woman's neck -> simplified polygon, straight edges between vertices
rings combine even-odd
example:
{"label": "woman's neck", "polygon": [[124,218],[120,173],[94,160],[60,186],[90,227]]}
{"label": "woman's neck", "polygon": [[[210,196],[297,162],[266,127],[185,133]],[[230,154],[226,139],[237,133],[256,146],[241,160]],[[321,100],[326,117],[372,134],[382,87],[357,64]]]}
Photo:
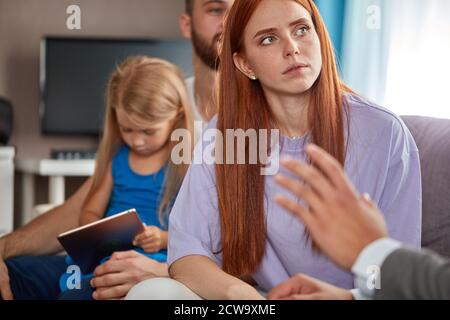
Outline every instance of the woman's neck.
{"label": "woman's neck", "polygon": [[306,93],[301,95],[283,95],[268,93],[266,93],[266,98],[273,114],[279,127],[281,134],[292,138],[296,137],[300,137],[306,134],[306,132],[310,129],[308,123],[308,108],[310,100],[310,94]]}

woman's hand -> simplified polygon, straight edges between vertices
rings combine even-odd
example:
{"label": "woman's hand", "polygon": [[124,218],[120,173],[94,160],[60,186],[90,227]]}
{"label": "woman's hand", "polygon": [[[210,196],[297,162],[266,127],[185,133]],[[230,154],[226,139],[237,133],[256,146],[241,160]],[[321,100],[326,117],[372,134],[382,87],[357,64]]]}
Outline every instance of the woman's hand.
{"label": "woman's hand", "polygon": [[339,288],[302,274],[297,274],[271,290],[268,295],[268,299],[273,300],[352,300],[353,297],[350,291]]}
{"label": "woman's hand", "polygon": [[125,297],[131,288],[141,281],[156,277],[169,277],[167,264],[158,262],[134,251],[127,251],[125,252],[117,252],[113,254],[109,260],[95,269],[93,278],[90,283],[94,290],[93,298],[97,300],[120,299]]}
{"label": "woman's hand", "polygon": [[136,236],[133,242],[133,245],[140,247],[147,253],[155,253],[167,248],[168,233],[155,226],[144,226],[145,230],[143,232]]}

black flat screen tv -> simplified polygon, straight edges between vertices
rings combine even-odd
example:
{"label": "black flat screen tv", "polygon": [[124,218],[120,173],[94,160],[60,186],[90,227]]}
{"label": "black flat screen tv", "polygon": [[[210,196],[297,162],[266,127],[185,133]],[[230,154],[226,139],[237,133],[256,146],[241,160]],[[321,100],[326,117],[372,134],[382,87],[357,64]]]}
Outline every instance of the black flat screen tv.
{"label": "black flat screen tv", "polygon": [[102,130],[104,111],[106,106],[105,93],[109,76],[122,61],[129,56],[146,55],[165,59],[179,66],[188,77],[192,74],[192,56],[190,42],[182,40],[127,39],[60,38],[55,37],[45,37],[41,44],[40,83],[41,95],[40,105],[41,133],[48,135],[91,135],[98,136]]}

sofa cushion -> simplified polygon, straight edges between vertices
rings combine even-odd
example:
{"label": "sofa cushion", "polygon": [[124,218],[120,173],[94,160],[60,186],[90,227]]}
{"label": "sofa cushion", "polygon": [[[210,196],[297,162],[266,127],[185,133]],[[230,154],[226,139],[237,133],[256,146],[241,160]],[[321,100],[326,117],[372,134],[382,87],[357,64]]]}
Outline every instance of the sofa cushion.
{"label": "sofa cushion", "polygon": [[403,120],[411,132],[415,140],[419,150],[421,163],[423,198],[422,237],[422,246],[428,248],[445,256],[450,257],[450,120],[413,116],[402,116]]}

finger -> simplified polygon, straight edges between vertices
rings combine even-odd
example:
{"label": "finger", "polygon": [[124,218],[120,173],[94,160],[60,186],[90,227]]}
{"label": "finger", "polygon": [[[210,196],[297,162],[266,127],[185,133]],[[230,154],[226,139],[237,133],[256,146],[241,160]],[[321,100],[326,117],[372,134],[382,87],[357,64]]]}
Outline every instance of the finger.
{"label": "finger", "polygon": [[121,272],[117,273],[112,273],[97,277],[94,277],[90,282],[92,288],[107,288],[120,285],[127,283],[130,279],[129,275],[124,272]]}
{"label": "finger", "polygon": [[290,279],[282,283],[274,288],[268,293],[267,298],[270,300],[276,300],[285,298],[290,296],[296,292],[295,288],[297,287],[293,278]]}
{"label": "finger", "polygon": [[140,240],[132,242],[134,246],[142,247],[144,245],[151,243],[157,243],[159,239],[154,236],[151,236],[146,238],[141,238]]}
{"label": "finger", "polygon": [[310,211],[299,204],[281,195],[276,195],[275,200],[279,205],[292,214],[297,217],[300,218],[305,225],[309,230],[314,229],[316,224],[316,217]]}
{"label": "finger", "polygon": [[14,298],[11,289],[9,281],[5,279],[5,280],[0,283],[0,294],[3,300],[13,300]]}
{"label": "finger", "polygon": [[158,246],[159,242],[157,239],[153,239],[155,240],[151,240],[143,242],[140,246],[141,248],[156,247]]}
{"label": "finger", "polygon": [[114,252],[109,260],[109,261],[114,260],[121,260],[125,259],[132,258],[136,257],[138,254],[137,252],[133,250],[130,250],[128,251]]}
{"label": "finger", "polygon": [[93,294],[93,298],[96,300],[106,300],[119,299],[124,298],[130,289],[131,289],[132,285],[128,284],[122,284],[124,285],[120,285],[107,288],[102,288],[95,290]]}
{"label": "finger", "polygon": [[319,195],[321,199],[325,199],[329,196],[331,192],[335,192],[335,188],[323,173],[322,173],[311,165],[306,165],[296,160],[292,159],[282,159],[281,162],[284,167],[289,171],[300,178],[302,178],[306,184],[310,185],[313,189],[315,193]]}
{"label": "finger", "polygon": [[154,253],[159,251],[159,250],[158,246],[154,245],[146,245],[142,246],[142,248],[145,252],[150,253]]}
{"label": "finger", "polygon": [[140,232],[135,238],[135,241],[138,241],[143,238],[147,237],[150,233],[149,227],[145,226],[144,227],[144,231]]}
{"label": "finger", "polygon": [[130,265],[129,264],[126,260],[108,260],[108,261],[98,266],[94,271],[94,276],[97,277],[107,274],[112,273],[120,272],[127,269],[126,268]]}
{"label": "finger", "polygon": [[323,208],[323,201],[310,187],[303,185],[300,181],[292,179],[282,175],[277,175],[275,178],[276,183],[289,191],[294,195],[305,202],[308,206],[312,208],[315,213],[321,213]]}
{"label": "finger", "polygon": [[353,186],[345,174],[343,169],[341,165],[338,161],[325,151],[319,147],[313,144],[309,144],[305,149],[305,150],[313,162],[315,164],[325,173],[328,178],[337,189],[355,194],[355,191]]}
{"label": "finger", "polygon": [[8,269],[6,265],[2,259],[0,259],[0,294],[2,299],[5,300],[12,300],[14,299],[10,285],[10,280],[8,272]]}
{"label": "finger", "polygon": [[138,243],[141,239],[146,237],[147,235],[147,230],[146,230],[142,232],[135,237],[133,243]]}
{"label": "finger", "polygon": [[324,297],[316,293],[312,293],[314,294],[294,294],[286,298],[285,300],[301,300],[305,301],[322,300],[327,300]]}
{"label": "finger", "polygon": [[152,227],[146,227],[146,230],[140,234],[136,236],[134,240],[138,243],[144,239],[149,238],[150,238],[154,237],[156,232],[155,231]]}

